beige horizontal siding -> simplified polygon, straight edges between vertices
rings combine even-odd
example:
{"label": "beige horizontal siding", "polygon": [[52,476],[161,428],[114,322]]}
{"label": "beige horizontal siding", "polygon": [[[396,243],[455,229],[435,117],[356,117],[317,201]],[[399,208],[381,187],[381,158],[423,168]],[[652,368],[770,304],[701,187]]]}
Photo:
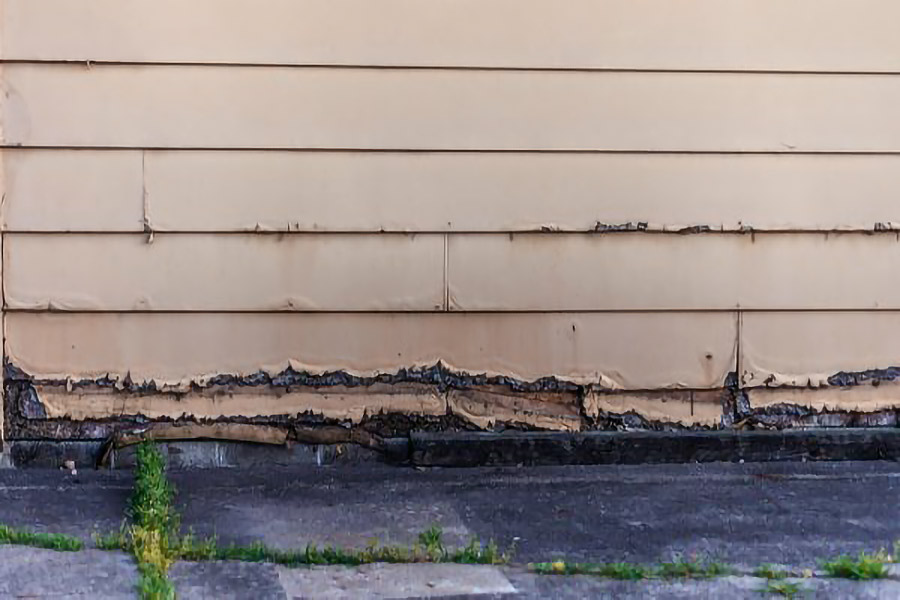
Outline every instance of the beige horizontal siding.
{"label": "beige horizontal siding", "polygon": [[416,149],[502,149],[680,151],[823,151],[900,152],[900,77],[869,75],[825,75],[698,73],[446,71],[436,70],[217,67],[183,66],[103,66],[7,64],[2,72],[8,92],[2,99],[3,142],[8,145],[150,147],[347,148]]}
{"label": "beige horizontal siding", "polygon": [[444,239],[440,236],[386,235],[382,236],[314,235],[264,236],[158,235],[149,244],[147,236],[131,234],[92,235],[88,234],[6,234],[4,264],[6,307],[14,309],[111,310],[439,310],[444,302]]}
{"label": "beige horizontal siding", "polygon": [[3,186],[2,221],[4,230],[37,231],[143,231],[142,157],[139,151],[120,152],[17,150],[2,150]]}
{"label": "beige horizontal siding", "polygon": [[[900,366],[900,353],[897,341],[900,337],[900,312],[880,312],[747,313],[742,316],[741,343],[741,382],[748,386],[773,385],[818,386],[826,384],[829,377],[840,371],[854,372]],[[871,273],[871,265],[861,263],[859,271]],[[897,392],[885,388],[882,393],[896,399]],[[842,285],[854,285],[838,276],[835,281]],[[884,255],[880,260],[886,262],[892,260]]]}
{"label": "beige horizontal siding", "polygon": [[896,35],[900,7],[892,0],[686,0],[674,3],[668,0],[492,0],[269,0],[263,3],[250,0],[4,0],[2,48],[3,58],[41,60],[175,61],[242,63],[417,65],[607,68],[847,70],[900,71],[900,44]]}
{"label": "beige horizontal siding", "polygon": [[[601,224],[647,223],[651,229],[675,229],[703,224],[714,229],[873,229],[877,224],[900,224],[900,156],[814,155],[730,155],[410,153],[339,153],[163,151],[146,153],[147,206],[152,227],[161,231],[245,231],[249,230],[360,231],[465,231],[590,230]],[[98,223],[128,225],[120,210],[94,216]],[[94,155],[102,165],[106,154]]]}
{"label": "beige horizontal siding", "polygon": [[0,151],[5,169],[4,229],[8,231],[143,231],[142,186],[146,188],[147,223],[156,231],[477,231],[590,230],[599,225],[647,224],[649,230],[676,229],[701,225],[723,230],[867,230],[900,225],[900,155],[715,155],[637,154],[274,152],[264,151],[146,151],[142,181],[142,150],[34,150],[8,149]]}
{"label": "beige horizontal siding", "polygon": [[609,236],[578,234],[454,235],[449,238],[448,275],[451,310],[479,310],[760,309],[827,309],[900,308],[900,240],[894,235],[843,234],[799,234],[650,236],[638,233]]}
{"label": "beige horizontal siding", "polygon": [[439,360],[456,369],[473,373],[502,374],[526,380],[549,376],[628,389],[653,389],[670,387],[719,388],[735,365],[736,316],[728,313],[528,314],[314,314],[230,314],[142,313],[64,314],[7,313],[7,359],[27,372],[42,378],[124,377],[129,372],[134,381],[183,382],[221,373],[252,374],[261,369],[278,372],[289,364],[318,371],[341,369],[360,374],[388,372],[415,365],[432,365]]}
{"label": "beige horizontal siding", "polygon": [[10,309],[99,310],[408,310],[421,311],[444,310],[444,293],[448,290],[451,311],[522,311],[895,309],[900,308],[900,244],[894,234],[794,234],[657,236],[634,233],[614,235],[574,234],[456,234],[449,236],[445,285],[443,234],[356,235],[352,234],[294,234],[272,235],[158,234],[148,245],[147,236],[136,234],[7,234],[5,248],[6,303]]}

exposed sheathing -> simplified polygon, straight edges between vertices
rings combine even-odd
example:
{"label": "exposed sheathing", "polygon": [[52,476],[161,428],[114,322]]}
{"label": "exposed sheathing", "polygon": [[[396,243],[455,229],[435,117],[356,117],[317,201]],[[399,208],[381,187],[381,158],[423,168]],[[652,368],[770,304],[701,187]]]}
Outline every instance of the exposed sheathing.
{"label": "exposed sheathing", "polygon": [[896,384],[886,383],[840,387],[816,388],[755,388],[747,391],[750,407],[763,409],[781,405],[790,405],[808,408],[819,411],[829,411],[876,412],[887,409],[892,410],[900,408],[900,387]]}
{"label": "exposed sheathing", "polygon": [[489,389],[461,390],[448,390],[448,403],[450,411],[481,429],[490,429],[506,423],[518,423],[540,429],[578,431],[584,426],[578,390],[550,392],[519,392],[498,386]]}
{"label": "exposed sheathing", "polygon": [[585,396],[585,413],[597,421],[605,414],[622,415],[631,413],[649,422],[665,422],[690,426],[718,427],[722,424],[723,412],[723,395],[730,393],[726,390],[704,391],[677,391],[661,393],[612,393],[592,390]]}
{"label": "exposed sheathing", "polygon": [[446,401],[431,389],[407,384],[377,384],[355,388],[339,387],[293,391],[286,389],[213,389],[180,394],[164,393],[130,393],[114,389],[70,390],[65,387],[38,385],[34,387],[47,417],[80,420],[142,415],[151,418],[173,418],[216,419],[220,417],[257,417],[275,415],[292,415],[306,413],[358,423],[367,415],[386,413],[429,415],[446,415]]}

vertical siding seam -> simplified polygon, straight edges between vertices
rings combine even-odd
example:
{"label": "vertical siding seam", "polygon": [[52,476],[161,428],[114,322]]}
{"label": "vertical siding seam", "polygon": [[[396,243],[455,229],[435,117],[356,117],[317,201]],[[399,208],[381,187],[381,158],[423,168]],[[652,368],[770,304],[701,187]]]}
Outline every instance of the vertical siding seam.
{"label": "vertical siding seam", "polygon": [[444,233],[443,238],[444,266],[443,264],[444,306],[444,312],[450,312],[450,304],[449,297],[450,299],[449,284],[449,233]]}

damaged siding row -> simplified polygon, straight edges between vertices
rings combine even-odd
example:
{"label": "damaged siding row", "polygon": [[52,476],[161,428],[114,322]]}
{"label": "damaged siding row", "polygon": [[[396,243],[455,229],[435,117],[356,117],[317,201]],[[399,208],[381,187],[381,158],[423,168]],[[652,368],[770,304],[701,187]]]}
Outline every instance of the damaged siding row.
{"label": "damaged siding row", "polygon": [[691,0],[675,6],[665,0],[440,0],[273,0],[262,6],[250,0],[47,0],[0,0],[0,157],[5,439],[99,438],[148,421],[230,421],[288,428],[340,424],[385,436],[418,430],[530,428],[555,430],[897,425],[900,371],[900,42],[894,32],[900,9],[894,0]]}

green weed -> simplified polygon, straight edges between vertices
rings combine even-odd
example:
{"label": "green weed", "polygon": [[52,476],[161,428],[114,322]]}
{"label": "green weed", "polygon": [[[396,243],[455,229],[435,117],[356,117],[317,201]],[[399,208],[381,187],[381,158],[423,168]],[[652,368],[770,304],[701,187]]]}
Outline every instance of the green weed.
{"label": "green weed", "polygon": [[776,580],[785,579],[788,575],[787,571],[777,569],[771,564],[766,563],[761,565],[753,572],[754,576],[771,580]]}
{"label": "green weed", "polygon": [[434,526],[420,533],[418,543],[412,546],[381,546],[374,540],[365,549],[345,549],[333,547],[320,547],[311,543],[301,550],[283,550],[271,548],[260,542],[247,545],[219,545],[215,538],[198,539],[190,535],[184,536],[171,546],[173,556],[179,559],[196,561],[209,560],[233,560],[249,562],[266,562],[289,566],[316,565],[358,565],[378,562],[393,563],[436,562],[447,562],[471,564],[499,564],[509,562],[510,554],[501,552],[493,541],[484,546],[475,538],[465,547],[453,550],[449,549],[444,545],[442,532],[439,527]]}
{"label": "green weed", "polygon": [[562,561],[535,563],[529,565],[530,569],[540,574],[591,575],[621,580],[639,580],[649,578],[652,574],[651,570],[643,565],[623,562],[609,563],[574,563]]}
{"label": "green weed", "polygon": [[656,570],[656,575],[661,578],[667,579],[678,578],[709,578],[727,575],[731,573],[733,569],[722,563],[713,561],[709,562],[693,558],[689,560],[682,558],[677,558],[669,562],[664,562],[660,563]]}
{"label": "green weed", "polygon": [[135,526],[171,533],[176,532],[180,523],[173,506],[175,490],[166,475],[165,459],[154,444],[145,441],[137,447],[133,492],[129,502],[128,514]]}
{"label": "green weed", "polygon": [[128,538],[128,530],[124,525],[121,530],[117,532],[106,534],[95,532],[92,536],[93,541],[96,548],[109,551],[116,550],[121,550],[130,551],[130,544]]}
{"label": "green weed", "polygon": [[708,578],[729,575],[733,570],[723,563],[697,560],[676,559],[670,562],[664,562],[655,567],[650,567],[638,564],[625,562],[605,563],[576,563],[559,560],[551,562],[529,564],[529,568],[540,574],[556,574],[573,575],[577,574],[590,575],[623,580],[637,580],[655,578],[669,579],[680,578]]}
{"label": "green weed", "polygon": [[884,558],[881,554],[873,555],[861,552],[856,558],[844,555],[822,563],[822,568],[829,577],[858,580],[884,579],[888,574]]}
{"label": "green weed", "polygon": [[15,528],[0,524],[0,544],[21,545],[29,546],[60,551],[78,551],[84,548],[83,540],[64,534],[34,532],[29,530]]}
{"label": "green weed", "polygon": [[175,598],[174,586],[167,578],[168,569],[176,558],[173,541],[177,546],[178,516],[173,507],[174,488],[166,476],[165,459],[153,442],[144,442],[137,447],[134,475],[134,486],[127,510],[133,525],[118,536],[97,537],[101,544],[126,548],[132,552],[137,562],[140,575],[138,589],[141,600],[171,600]]}
{"label": "green weed", "polygon": [[770,578],[767,582],[766,588],[760,592],[781,596],[793,600],[806,591],[800,584],[776,578]]}

